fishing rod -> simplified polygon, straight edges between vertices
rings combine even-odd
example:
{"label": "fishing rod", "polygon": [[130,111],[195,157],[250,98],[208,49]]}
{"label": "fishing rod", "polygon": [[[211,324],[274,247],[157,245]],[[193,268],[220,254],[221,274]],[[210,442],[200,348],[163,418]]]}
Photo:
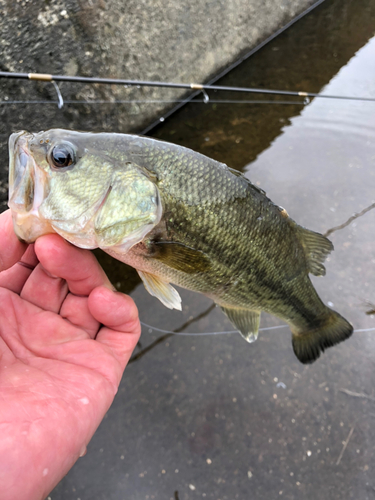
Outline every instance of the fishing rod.
{"label": "fishing rod", "polygon": [[56,82],[64,82],[93,84],[120,85],[142,87],[156,87],[194,90],[209,91],[218,91],[252,93],[274,95],[292,96],[310,98],[323,98],[349,100],[364,101],[375,102],[375,98],[368,97],[346,96],[323,94],[301,91],[277,90],[246,87],[235,87],[196,83],[180,83],[153,81],[120,79],[89,77],[45,74],[39,73],[24,73],[6,72],[0,71],[0,78],[25,79],[33,81]]}
{"label": "fishing rod", "polygon": [[[64,100],[63,104],[86,105],[97,105],[106,104],[110,105],[129,104],[168,104],[183,103],[204,104],[208,102],[212,104],[261,104],[284,105],[304,105],[308,102],[302,101],[288,100],[284,101],[274,100],[243,100],[209,99],[209,101],[200,99],[193,99],[189,101],[185,99],[170,99],[166,100],[162,99],[134,99],[129,100],[116,100],[112,101],[108,100]],[[4,105],[21,104],[34,104],[53,105],[60,104],[56,101],[46,100],[7,100],[1,101],[0,99],[0,106]]]}

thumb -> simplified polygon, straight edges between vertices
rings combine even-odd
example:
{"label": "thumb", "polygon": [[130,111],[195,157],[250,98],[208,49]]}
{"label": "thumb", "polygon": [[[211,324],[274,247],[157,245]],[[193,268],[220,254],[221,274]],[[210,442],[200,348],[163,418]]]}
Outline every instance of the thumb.
{"label": "thumb", "polygon": [[141,331],[138,312],[137,308],[132,298],[124,294],[112,291],[107,286],[99,286],[92,291],[88,299],[88,307],[93,317],[104,326],[99,331],[96,338],[97,341],[105,345],[112,351],[113,355],[119,363],[122,371],[119,375],[119,383],[121,378],[122,374],[139,339]]}

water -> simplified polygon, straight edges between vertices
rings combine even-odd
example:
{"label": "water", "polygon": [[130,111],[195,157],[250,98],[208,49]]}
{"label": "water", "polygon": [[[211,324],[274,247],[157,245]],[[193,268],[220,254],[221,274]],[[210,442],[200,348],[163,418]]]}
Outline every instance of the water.
{"label": "water", "polygon": [[[51,499],[159,499],[186,500],[201,498],[217,500],[280,498],[295,499],[374,499],[375,396],[373,386],[375,331],[359,331],[351,339],[327,351],[313,366],[301,366],[292,353],[289,330],[276,318],[262,314],[261,327],[279,327],[261,332],[258,341],[248,346],[238,334],[210,336],[169,336],[128,366],[116,400],[88,448],[88,452],[51,494]],[[279,97],[274,104],[191,104],[163,123],[152,135],[192,148],[242,171],[301,224],[323,233],[339,225],[375,202],[375,103],[315,99],[309,104],[276,104],[286,99]],[[329,0],[223,79],[219,84],[301,90],[342,95],[375,96],[374,22],[375,2],[366,0]],[[335,249],[327,262],[327,276],[313,280],[323,300],[347,317],[357,330],[375,329],[375,316],[365,314],[367,302],[375,303],[374,210],[370,210],[345,227],[330,233]],[[119,263],[99,257],[119,289],[130,291],[139,306],[142,321],[169,331],[191,321],[184,331],[200,333],[232,330],[232,326],[207,298],[182,290],[183,312],[169,311],[139,285],[135,273]],[[141,348],[145,348],[163,334],[144,328]],[[218,93],[210,94],[211,99],[250,99],[244,95]]]}

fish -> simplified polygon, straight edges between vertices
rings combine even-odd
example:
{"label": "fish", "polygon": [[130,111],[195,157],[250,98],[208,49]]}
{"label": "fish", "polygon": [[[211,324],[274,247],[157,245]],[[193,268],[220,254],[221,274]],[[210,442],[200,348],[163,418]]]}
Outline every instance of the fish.
{"label": "fish", "polygon": [[253,342],[258,336],[261,311],[265,311],[287,322],[291,330],[293,351],[301,363],[313,363],[324,350],[349,338],[353,331],[352,325],[338,313],[325,305],[319,297],[308,275],[325,276],[324,260],[333,249],[332,243],[322,235],[298,225],[283,208],[273,203],[264,192],[240,172],[190,149],[144,136],[128,134],[79,132],[60,129],[52,129],[36,133],[22,131],[12,134],[9,139],[9,201],[15,232],[21,240],[31,243],[44,234],[57,233],[74,245],[88,249],[100,248],[113,257],[135,268],[149,293],[157,298],[168,308],[181,310],[181,297],[172,284],[203,294],[215,301],[247,342]]}

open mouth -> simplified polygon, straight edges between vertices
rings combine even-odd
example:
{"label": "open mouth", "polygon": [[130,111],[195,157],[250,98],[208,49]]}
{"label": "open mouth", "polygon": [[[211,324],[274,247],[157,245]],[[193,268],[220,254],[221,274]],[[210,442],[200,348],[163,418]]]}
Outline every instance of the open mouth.
{"label": "open mouth", "polygon": [[48,223],[39,219],[39,208],[43,201],[44,197],[44,183],[43,174],[40,168],[36,164],[33,158],[29,153],[28,144],[34,135],[24,131],[16,133],[12,134],[9,140],[9,154],[10,158],[9,179],[9,198],[8,205],[12,212],[15,232],[20,239],[29,243],[34,241],[39,236],[48,232],[53,232]]}
{"label": "open mouth", "polygon": [[11,135],[9,142],[10,165],[9,174],[9,205],[12,210],[18,213],[22,213],[30,211],[33,207],[34,193],[34,175],[35,171],[34,166],[34,161],[27,152],[28,141],[31,135],[24,131],[22,131]]}

